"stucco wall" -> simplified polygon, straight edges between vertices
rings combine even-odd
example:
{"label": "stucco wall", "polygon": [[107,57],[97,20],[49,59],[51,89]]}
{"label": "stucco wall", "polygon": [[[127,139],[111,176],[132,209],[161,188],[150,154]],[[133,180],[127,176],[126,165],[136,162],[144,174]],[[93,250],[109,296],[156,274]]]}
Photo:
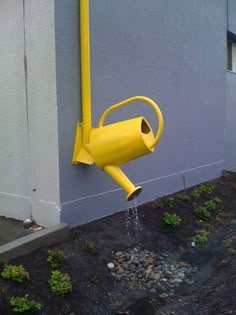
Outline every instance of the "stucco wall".
{"label": "stucco wall", "polygon": [[231,168],[236,167],[236,112],[236,74],[234,73],[227,72],[227,94],[226,115],[226,122],[225,143],[225,147],[226,151],[225,154],[226,158],[225,162],[226,168]]}
{"label": "stucco wall", "polygon": [[[225,73],[226,59],[226,2],[219,0],[182,0],[180,5],[179,1],[165,0],[133,0],[127,1],[91,0],[91,54],[92,78],[93,123],[95,127],[102,113],[108,106],[133,95],[146,95],[157,101],[162,109],[165,120],[165,128],[163,137],[155,152],[151,155],[143,157],[124,166],[124,170],[134,183],[142,183],[143,191],[137,202],[143,203],[159,196],[183,189],[183,177],[188,186],[219,176],[223,168],[223,141],[226,77]],[[81,120],[80,100],[79,53],[78,32],[77,1],[67,1],[59,0],[55,2],[56,30],[56,45],[59,133],[60,182],[62,209],[61,220],[76,225],[126,208],[125,195],[107,175],[94,167],[72,166],[71,161],[76,123]],[[113,121],[144,114],[155,127],[152,111],[142,104],[138,104],[112,115]]]}
{"label": "stucco wall", "polygon": [[236,34],[236,1],[234,0],[227,0],[228,2],[228,29],[235,34]]}
{"label": "stucco wall", "polygon": [[[226,101],[227,99],[226,106],[226,119],[225,142],[225,164],[226,168],[231,168],[236,167],[236,132],[235,134],[236,126],[236,74],[228,71],[227,74]],[[236,34],[236,1],[232,0],[228,0],[228,21],[227,26],[229,31]],[[236,62],[235,58],[233,59],[233,66]]]}

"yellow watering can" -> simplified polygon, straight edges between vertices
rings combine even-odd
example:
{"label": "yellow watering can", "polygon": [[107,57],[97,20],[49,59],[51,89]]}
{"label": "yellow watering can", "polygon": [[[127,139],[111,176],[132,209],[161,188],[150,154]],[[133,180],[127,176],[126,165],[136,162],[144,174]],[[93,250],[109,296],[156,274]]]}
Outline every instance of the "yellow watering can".
{"label": "yellow watering can", "polygon": [[[82,86],[82,107],[83,123],[78,123],[76,134],[72,164],[84,163],[90,165],[95,162],[98,168],[102,169],[114,179],[127,193],[127,200],[131,200],[137,196],[143,189],[139,186],[135,187],[132,183],[120,168],[120,165],[137,158],[150,153],[154,151],[154,147],[159,141],[163,131],[163,119],[162,114],[157,104],[149,98],[144,96],[135,96],[114,105],[108,108],[101,117],[97,128],[92,128],[91,123],[91,108],[90,69],[89,30],[89,0],[80,0],[80,19],[81,41],[81,64]],[[143,116],[115,123],[108,125],[104,125],[105,120],[111,112],[129,104],[134,102],[146,102],[152,107],[156,114],[158,122],[158,130],[155,136],[149,123]]]}

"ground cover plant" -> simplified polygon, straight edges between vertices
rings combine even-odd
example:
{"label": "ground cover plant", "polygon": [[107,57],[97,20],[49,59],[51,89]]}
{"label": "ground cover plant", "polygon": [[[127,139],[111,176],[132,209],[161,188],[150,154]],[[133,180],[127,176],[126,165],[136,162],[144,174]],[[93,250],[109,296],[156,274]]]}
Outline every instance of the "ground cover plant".
{"label": "ground cover plant", "polygon": [[31,310],[41,310],[42,308],[42,304],[32,299],[30,299],[28,295],[23,296],[25,297],[11,297],[10,300],[10,304],[12,308],[13,312],[18,313],[22,313]]}
{"label": "ground cover plant", "polygon": [[[54,247],[44,248],[6,263],[15,266],[22,265],[30,275],[30,281],[19,282],[0,277],[0,314],[14,314],[11,298],[18,298],[12,303],[19,303],[16,307],[26,313],[30,311],[23,311],[25,297],[44,306],[40,309],[32,308],[33,314],[56,315],[101,315],[159,315],[164,314],[187,315],[207,315],[236,314],[236,202],[236,180],[221,178],[215,181],[197,186],[138,207],[139,218],[130,216],[128,226],[126,211],[92,222],[71,230],[69,241]],[[48,260],[50,251],[61,250],[67,260],[55,269]],[[168,213],[167,218],[179,217],[183,221],[174,228],[163,222],[164,213]],[[210,215],[201,220],[194,212],[199,207],[203,207]],[[5,265],[0,263],[0,270],[3,271]]]}
{"label": "ground cover plant", "polygon": [[28,271],[21,265],[17,266],[16,265],[6,264],[4,267],[2,273],[1,271],[1,275],[3,278],[15,281],[22,283],[26,280],[30,280],[30,276]]}
{"label": "ground cover plant", "polygon": [[54,270],[56,271],[52,271],[51,276],[48,282],[53,293],[57,295],[64,295],[67,293],[72,292],[72,285],[71,280],[69,274],[60,272],[61,271]]}
{"label": "ground cover plant", "polygon": [[64,263],[65,259],[64,253],[63,251],[58,249],[53,249],[55,250],[49,250],[48,252],[48,256],[47,260],[49,263],[52,269],[58,269]]}
{"label": "ground cover plant", "polygon": [[205,202],[202,206],[198,206],[194,211],[195,214],[199,219],[204,220],[208,218],[211,214],[211,212],[219,208],[220,207],[222,202],[221,201],[218,197],[216,197],[214,198],[209,200]]}
{"label": "ground cover plant", "polygon": [[182,220],[179,216],[174,213],[175,214],[171,214],[167,212],[165,212],[163,216],[163,220],[166,225],[173,227],[179,226],[181,224]]}
{"label": "ground cover plant", "polygon": [[208,240],[208,236],[206,232],[202,232],[204,233],[195,234],[192,239],[193,239],[194,244],[198,247],[202,247],[206,246]]}

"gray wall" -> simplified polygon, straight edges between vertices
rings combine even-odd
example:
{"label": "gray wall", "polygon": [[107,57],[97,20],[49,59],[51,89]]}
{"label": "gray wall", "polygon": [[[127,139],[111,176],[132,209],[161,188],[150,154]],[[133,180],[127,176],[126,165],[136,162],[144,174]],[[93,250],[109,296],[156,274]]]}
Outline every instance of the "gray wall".
{"label": "gray wall", "polygon": [[[127,164],[123,168],[134,183],[142,183],[143,191],[137,202],[143,203],[163,195],[183,189],[183,176],[188,186],[219,176],[223,168],[224,153],[223,144],[226,80],[226,2],[221,0],[183,0],[179,1],[167,0],[112,0],[91,0],[91,45],[93,121],[95,127],[103,111],[110,105],[134,95],[146,95],[157,101],[161,108],[165,119],[165,130],[161,141],[154,153]],[[119,189],[112,179],[95,167],[72,166],[71,161],[76,123],[81,120],[80,101],[79,53],[78,33],[77,1],[55,0],[58,105],[59,127],[60,182],[62,208],[61,220],[76,225],[126,208],[125,193]],[[153,113],[143,104],[136,104],[111,116],[114,121],[144,114],[154,127]]]}
{"label": "gray wall", "polygon": [[236,112],[236,73],[227,72],[227,93],[226,114],[226,122],[225,143],[225,156],[226,158],[225,162],[226,168],[231,168],[236,167]]}
{"label": "gray wall", "polygon": [[232,32],[236,34],[236,1],[234,0],[227,0],[228,2],[228,29]]}
{"label": "gray wall", "polygon": [[[226,168],[236,167],[236,132],[235,134],[236,126],[236,74],[228,71],[227,74],[227,82],[226,95],[227,99],[226,106],[226,120],[225,141],[225,164]],[[236,21],[235,17],[236,9],[236,0],[228,0],[228,30],[236,35]]]}

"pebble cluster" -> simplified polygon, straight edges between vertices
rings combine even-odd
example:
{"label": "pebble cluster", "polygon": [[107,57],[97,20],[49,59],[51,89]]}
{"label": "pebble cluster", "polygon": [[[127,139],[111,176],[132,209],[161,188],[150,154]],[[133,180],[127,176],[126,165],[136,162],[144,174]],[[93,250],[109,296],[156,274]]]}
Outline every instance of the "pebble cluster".
{"label": "pebble cluster", "polygon": [[175,294],[175,289],[182,283],[193,284],[194,280],[191,279],[191,275],[197,272],[197,268],[190,265],[184,262],[179,262],[167,254],[162,253],[161,255],[155,253],[147,250],[137,250],[135,249],[128,252],[117,251],[113,253],[113,262],[107,265],[111,270],[112,275],[116,281],[123,282],[133,288],[148,289],[152,292],[161,291],[160,297],[165,298]]}

